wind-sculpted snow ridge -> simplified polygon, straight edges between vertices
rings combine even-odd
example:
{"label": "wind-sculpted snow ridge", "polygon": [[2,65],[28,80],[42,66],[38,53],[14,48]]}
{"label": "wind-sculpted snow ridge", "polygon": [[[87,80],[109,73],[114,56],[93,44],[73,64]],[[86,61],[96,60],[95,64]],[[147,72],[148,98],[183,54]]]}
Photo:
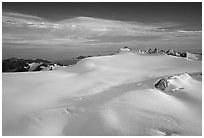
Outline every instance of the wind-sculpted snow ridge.
{"label": "wind-sculpted snow ridge", "polygon": [[[125,50],[122,53],[106,56],[89,57],[79,60],[76,64],[60,70],[53,71],[18,73],[3,73],[2,86],[3,84],[2,94],[3,98],[2,113],[2,131],[3,135],[46,135],[88,136],[92,135],[99,136],[121,136],[125,135],[140,136],[149,136],[153,135],[160,136],[176,135],[187,136],[202,136],[202,88],[200,76],[202,72],[202,61],[196,60],[187,60],[184,58],[172,58],[172,56],[167,56],[163,54],[143,54],[136,52]],[[154,86],[157,81],[164,76],[168,76],[168,86],[164,91],[172,91],[177,88],[172,94],[166,93],[158,89]],[[196,77],[195,73],[199,73]]]}

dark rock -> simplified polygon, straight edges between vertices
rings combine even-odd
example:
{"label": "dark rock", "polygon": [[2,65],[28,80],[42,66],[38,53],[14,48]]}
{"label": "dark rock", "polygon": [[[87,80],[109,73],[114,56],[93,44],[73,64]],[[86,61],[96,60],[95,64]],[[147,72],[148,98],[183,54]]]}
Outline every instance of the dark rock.
{"label": "dark rock", "polygon": [[43,68],[48,67],[48,64],[44,63],[36,67],[33,71],[41,71]]}
{"label": "dark rock", "polygon": [[82,59],[87,57],[85,56],[81,56],[81,55],[75,58],[78,59]]}
{"label": "dark rock", "polygon": [[179,55],[182,57],[187,57],[187,53],[185,52],[184,52]]}
{"label": "dark rock", "polygon": [[76,59],[83,59],[89,57],[93,57],[91,56],[81,56],[81,55],[75,58]]}
{"label": "dark rock", "polygon": [[173,50],[172,49],[168,49],[170,50],[166,51],[166,54],[169,55],[180,57],[181,55],[181,53]]}
{"label": "dark rock", "polygon": [[55,63],[59,66],[63,66],[63,65],[59,63]]}
{"label": "dark rock", "polygon": [[156,48],[152,49],[154,50],[150,49],[145,52],[147,53],[152,54],[164,54],[166,51],[162,49]]}
{"label": "dark rock", "polygon": [[150,54],[152,53],[152,49],[150,49],[146,51]]}
{"label": "dark rock", "polygon": [[157,53],[158,51],[158,49],[156,48],[150,51],[153,53]]}
{"label": "dark rock", "polygon": [[166,51],[162,49],[159,49],[158,52],[159,54],[163,54],[167,52]]}
{"label": "dark rock", "polygon": [[165,90],[168,86],[168,80],[167,82],[168,78],[166,77],[162,78],[155,84],[155,86],[156,88],[160,90],[165,91]]}
{"label": "dark rock", "polygon": [[[2,63],[2,72],[25,72],[29,71],[30,66],[29,65],[29,64],[34,63],[41,63],[40,65],[36,67],[33,71],[39,71],[46,67],[53,65],[54,67],[54,63],[52,63],[49,61],[41,59],[25,59],[27,60],[15,58],[14,57],[12,58],[3,60]],[[59,65],[63,66],[62,64]]]}
{"label": "dark rock", "polygon": [[30,68],[28,68],[29,66],[23,59],[11,58],[9,59],[3,60],[2,63],[2,72],[15,72],[19,71],[18,72],[26,71]]}
{"label": "dark rock", "polygon": [[174,56],[176,56],[176,51],[175,51],[171,49],[170,48],[167,52],[166,50],[166,54]]}

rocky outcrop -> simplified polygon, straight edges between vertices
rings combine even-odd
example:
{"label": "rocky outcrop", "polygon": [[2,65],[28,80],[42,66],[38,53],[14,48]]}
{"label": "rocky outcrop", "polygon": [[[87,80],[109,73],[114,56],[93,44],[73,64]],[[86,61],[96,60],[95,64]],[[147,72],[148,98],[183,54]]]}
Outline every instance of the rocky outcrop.
{"label": "rocky outcrop", "polygon": [[[55,65],[55,64],[49,61],[41,59],[22,59],[14,58],[15,57],[8,59],[2,61],[2,72],[19,72],[36,71],[40,71],[45,68],[47,68],[45,67],[51,68],[51,66],[55,66]],[[35,68],[31,68],[31,67],[34,63],[35,64]],[[56,66],[64,66],[62,65],[58,63],[59,64],[56,64]]]}
{"label": "rocky outcrop", "polygon": [[192,60],[202,60],[202,54],[195,54],[187,52],[184,52],[180,54],[180,57],[182,57]]}
{"label": "rocky outcrop", "polygon": [[49,66],[48,65],[44,63],[36,67],[33,71],[40,71],[44,68]]}
{"label": "rocky outcrop", "polygon": [[150,49],[146,51],[146,53],[153,54],[165,54],[165,50],[157,48],[153,48],[155,49]]}
{"label": "rocky outcrop", "polygon": [[187,53],[185,52],[184,52],[180,54],[180,57],[187,57]]}
{"label": "rocky outcrop", "polygon": [[3,59],[2,66],[2,72],[23,72],[28,70],[29,69],[29,65],[28,64],[25,60],[21,59],[18,59],[13,57],[13,58],[8,59],[4,60]]}
{"label": "rocky outcrop", "polygon": [[119,48],[121,49],[117,52],[120,53],[126,53],[132,51],[132,49],[126,46],[122,47],[124,48]]}
{"label": "rocky outcrop", "polygon": [[196,54],[185,52],[181,53],[183,52],[180,52],[170,49],[166,51],[162,49],[156,48],[152,49],[150,49],[145,51],[144,53],[155,54],[163,54],[179,57],[181,57],[193,60],[202,60],[202,55],[200,54]]}
{"label": "rocky outcrop", "polygon": [[195,54],[186,52],[186,58],[196,60],[202,60],[202,55],[200,54]]}
{"label": "rocky outcrop", "polygon": [[178,56],[179,57],[180,56],[180,52],[175,51],[171,49],[170,49],[167,51],[166,52],[167,55]]}
{"label": "rocky outcrop", "polygon": [[158,89],[162,91],[166,91],[165,90],[168,86],[168,78],[166,77],[164,77],[160,79],[159,78],[158,82],[156,82],[154,86]]}
{"label": "rocky outcrop", "polygon": [[118,53],[134,52],[132,53],[136,52],[142,53],[155,54],[164,54],[173,56],[180,57],[192,60],[202,60],[202,54],[196,54],[185,52],[180,52],[170,49],[166,51],[167,50],[159,49],[160,48],[149,49],[145,51],[144,51],[137,49],[132,49],[126,46],[122,48],[121,48],[119,52]]}
{"label": "rocky outcrop", "polygon": [[81,55],[77,57],[74,59],[79,59],[77,60],[83,59],[89,57],[93,57],[91,56],[81,56]]}
{"label": "rocky outcrop", "polygon": [[177,84],[182,83],[183,83],[183,84],[187,82],[192,78],[189,74],[185,73],[182,73],[182,74],[171,76],[166,77],[166,76],[161,78],[154,84],[155,88],[159,89],[160,90],[169,95],[179,92],[182,92],[180,91],[184,89],[185,88],[181,85],[177,85]]}

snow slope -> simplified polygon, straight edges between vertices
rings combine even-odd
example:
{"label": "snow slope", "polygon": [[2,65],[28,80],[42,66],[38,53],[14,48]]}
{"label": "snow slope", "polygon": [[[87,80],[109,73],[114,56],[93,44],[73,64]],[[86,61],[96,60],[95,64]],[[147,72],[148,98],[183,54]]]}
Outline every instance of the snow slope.
{"label": "snow slope", "polygon": [[44,64],[42,63],[34,63],[36,62],[28,64],[30,68],[29,67],[29,71],[32,71],[36,69],[39,65]]}
{"label": "snow slope", "polygon": [[171,86],[184,88],[170,95],[169,95],[155,88],[154,84],[161,76],[173,76],[176,74],[201,72],[202,61],[193,61],[182,58],[176,58],[164,55],[152,55],[132,53],[132,51],[109,56],[90,57],[81,60],[76,64],[62,70],[45,71],[41,72],[9,73],[3,73],[3,120],[2,129],[3,135],[138,135],[202,135],[202,112],[201,108],[202,98],[202,93],[201,81],[195,79],[187,74],[187,79],[172,77]]}

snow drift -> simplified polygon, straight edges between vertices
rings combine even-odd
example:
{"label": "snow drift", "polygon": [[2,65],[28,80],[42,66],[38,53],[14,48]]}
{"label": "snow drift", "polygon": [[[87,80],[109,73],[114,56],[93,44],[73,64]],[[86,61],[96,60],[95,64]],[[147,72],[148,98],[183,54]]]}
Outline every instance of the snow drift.
{"label": "snow drift", "polygon": [[[58,70],[37,72],[11,73],[3,73],[3,123],[2,128],[3,135],[97,135],[189,135],[202,135],[202,95],[201,81],[194,79],[190,73],[201,72],[202,61],[195,61],[163,55],[150,55],[138,53],[134,53],[126,51],[115,55],[85,58],[70,67]],[[165,93],[155,88],[154,85],[157,80],[164,76],[171,76],[169,83],[170,88],[181,88],[171,95]]]}

